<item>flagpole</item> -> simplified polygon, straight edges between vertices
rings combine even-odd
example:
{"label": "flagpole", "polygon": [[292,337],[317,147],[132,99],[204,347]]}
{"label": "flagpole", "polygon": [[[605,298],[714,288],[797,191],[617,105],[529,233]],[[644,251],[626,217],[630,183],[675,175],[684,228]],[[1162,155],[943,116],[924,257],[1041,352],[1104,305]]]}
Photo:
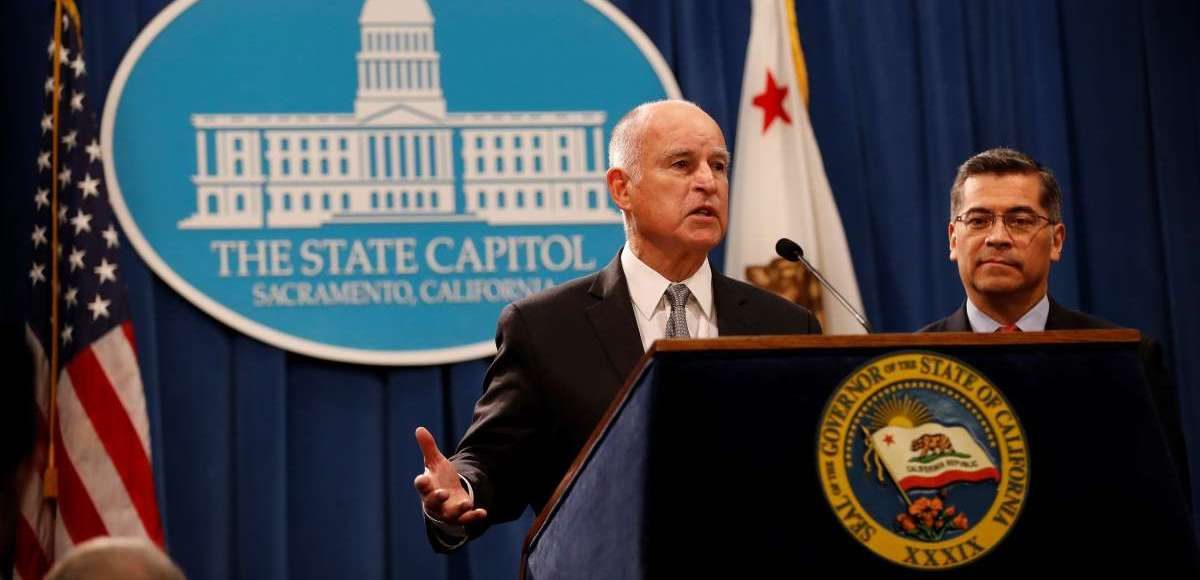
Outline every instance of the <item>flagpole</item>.
{"label": "flagpole", "polygon": [[50,363],[48,419],[49,428],[47,464],[43,476],[43,496],[48,499],[56,499],[58,494],[58,482],[56,464],[57,397],[60,334],[58,297],[59,293],[59,234],[58,211],[60,206],[59,193],[59,128],[60,124],[59,91],[61,91],[62,33],[63,0],[55,0],[53,52],[51,57],[53,81],[50,95],[53,124],[51,139],[51,201],[50,210],[51,238],[50,259],[51,270],[50,313]]}
{"label": "flagpole", "polygon": [[787,13],[787,22],[793,59],[793,63],[803,103],[807,108],[810,98],[810,92],[805,60],[799,36],[794,0],[784,0]]}

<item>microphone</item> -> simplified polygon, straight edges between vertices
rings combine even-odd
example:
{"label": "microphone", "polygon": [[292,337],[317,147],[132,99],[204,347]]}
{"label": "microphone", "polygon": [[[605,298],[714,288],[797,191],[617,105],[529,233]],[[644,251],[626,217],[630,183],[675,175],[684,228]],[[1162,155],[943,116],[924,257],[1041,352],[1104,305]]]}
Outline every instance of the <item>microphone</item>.
{"label": "microphone", "polygon": [[801,263],[818,281],[828,291],[840,302],[842,306],[852,314],[858,322],[870,335],[873,331],[864,315],[857,311],[804,256],[803,250],[799,244],[787,238],[780,238],[777,242],[775,248],[778,255],[789,261]]}

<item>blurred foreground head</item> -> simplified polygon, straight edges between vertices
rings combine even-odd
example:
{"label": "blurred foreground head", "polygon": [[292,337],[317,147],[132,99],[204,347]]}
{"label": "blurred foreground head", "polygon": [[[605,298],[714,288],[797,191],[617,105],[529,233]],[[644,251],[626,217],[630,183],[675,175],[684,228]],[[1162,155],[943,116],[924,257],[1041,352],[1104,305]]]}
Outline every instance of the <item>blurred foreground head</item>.
{"label": "blurred foreground head", "polygon": [[133,538],[98,537],[79,544],[55,565],[45,580],[107,580],[111,579],[140,580],[185,580],[185,575],[156,545],[144,539]]}

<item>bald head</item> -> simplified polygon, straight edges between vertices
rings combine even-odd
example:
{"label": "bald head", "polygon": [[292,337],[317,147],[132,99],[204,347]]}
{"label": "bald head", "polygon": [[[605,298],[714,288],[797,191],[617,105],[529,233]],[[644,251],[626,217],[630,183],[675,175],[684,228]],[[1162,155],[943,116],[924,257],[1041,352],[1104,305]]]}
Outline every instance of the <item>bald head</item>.
{"label": "bald head", "polygon": [[134,538],[97,537],[80,544],[70,551],[65,558],[58,561],[47,576],[46,580],[105,580],[109,579],[138,580],[185,580],[184,573],[156,546],[147,540]]}
{"label": "bald head", "polygon": [[669,108],[691,108],[707,117],[709,116],[697,104],[681,99],[667,99],[644,103],[631,110],[618,121],[613,130],[608,149],[609,164],[610,168],[620,168],[629,174],[635,180],[640,177],[640,164],[645,133],[654,112]]}

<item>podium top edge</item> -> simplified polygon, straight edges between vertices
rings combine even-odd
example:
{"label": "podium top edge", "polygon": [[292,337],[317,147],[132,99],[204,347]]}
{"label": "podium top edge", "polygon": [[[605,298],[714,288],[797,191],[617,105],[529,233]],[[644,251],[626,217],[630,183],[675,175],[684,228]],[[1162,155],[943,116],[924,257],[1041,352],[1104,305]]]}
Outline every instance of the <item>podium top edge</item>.
{"label": "podium top edge", "polygon": [[994,333],[990,334],[963,332],[925,333],[894,333],[863,335],[791,335],[723,337],[704,339],[663,339],[654,343],[648,353],[661,352],[772,350],[823,348],[912,348],[950,346],[1041,345],[1072,344],[1135,343],[1141,340],[1141,333],[1134,329],[1105,329],[1101,330],[1068,330],[1018,333]]}

